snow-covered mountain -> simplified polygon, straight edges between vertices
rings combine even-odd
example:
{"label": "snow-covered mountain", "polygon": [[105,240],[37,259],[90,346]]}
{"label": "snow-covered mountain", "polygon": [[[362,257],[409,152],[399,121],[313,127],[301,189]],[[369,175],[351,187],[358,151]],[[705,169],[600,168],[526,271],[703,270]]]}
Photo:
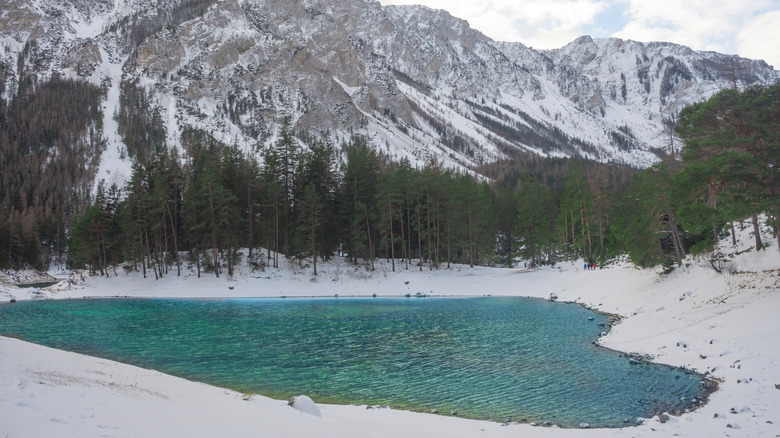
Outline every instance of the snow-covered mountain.
{"label": "snow-covered mountain", "polygon": [[0,0],[0,90],[7,101],[15,94],[20,80],[29,74],[41,78],[54,74],[83,78],[106,88],[103,130],[109,144],[103,160],[118,157],[124,148],[113,116],[118,110],[123,83],[135,81],[151,95],[150,113],[157,112],[165,129],[168,146],[178,144],[182,130],[189,127],[206,130],[219,140],[254,152],[274,141],[281,120],[288,115],[296,128],[316,133],[329,132],[337,141],[359,132],[387,156],[422,164],[434,158],[446,166],[470,167],[529,151],[540,155],[575,156],[647,167],[662,149],[679,146],[665,123],[687,105],[707,98],[722,88],[775,82],[779,76],[767,63],[709,52],[697,52],[680,45],[582,37],[558,50],[537,51],[518,43],[495,42],[443,11],[419,6],[386,6],[367,0]]}

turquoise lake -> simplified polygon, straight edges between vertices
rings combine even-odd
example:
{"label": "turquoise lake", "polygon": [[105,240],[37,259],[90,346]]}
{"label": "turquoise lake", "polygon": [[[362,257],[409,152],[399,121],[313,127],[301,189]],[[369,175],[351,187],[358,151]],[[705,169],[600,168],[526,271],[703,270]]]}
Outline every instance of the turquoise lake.
{"label": "turquoise lake", "polygon": [[592,344],[607,329],[611,319],[574,304],[554,303],[539,299],[486,297],[449,299],[217,299],[213,300],[111,299],[21,302],[0,306],[0,334],[56,348],[124,362],[223,387],[283,399],[304,393],[319,403],[355,403],[441,413],[481,419],[546,422],[570,428],[587,422],[592,427],[614,427],[635,424],[637,417],[650,417],[661,411],[682,412],[706,396],[706,386],[700,375],[681,369],[635,361],[619,353]]}

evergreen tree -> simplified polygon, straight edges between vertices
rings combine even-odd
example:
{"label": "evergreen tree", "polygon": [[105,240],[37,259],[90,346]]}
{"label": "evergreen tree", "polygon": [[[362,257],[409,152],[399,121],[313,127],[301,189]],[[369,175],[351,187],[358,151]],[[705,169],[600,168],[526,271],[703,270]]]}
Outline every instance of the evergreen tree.
{"label": "evergreen tree", "polygon": [[556,232],[555,221],[557,214],[553,194],[549,189],[533,179],[528,174],[523,185],[516,195],[517,208],[516,227],[516,232],[520,239],[521,248],[519,250],[519,255],[530,262],[531,267],[544,264],[546,257],[548,262],[553,249]]}
{"label": "evergreen tree", "polygon": [[750,210],[755,225],[756,248],[760,249],[762,245],[755,215],[768,210],[774,218],[773,224],[777,235],[777,219],[780,215],[780,176],[777,169],[780,161],[780,87],[780,83],[768,87],[756,86],[741,92],[734,89],[723,90],[707,101],[687,107],[681,112],[678,131],[685,141],[684,158],[688,166],[680,181],[680,185],[688,189],[690,195],[703,200],[702,191],[706,190],[706,200],[711,208],[716,210],[718,199],[731,205],[718,213],[705,211],[712,219],[714,229],[713,234],[717,234],[718,219],[732,220]]}
{"label": "evergreen tree", "polygon": [[347,160],[344,168],[340,200],[343,222],[346,226],[344,237],[344,248],[351,259],[356,262],[359,257],[368,262],[373,271],[377,240],[376,235],[376,199],[379,162],[375,152],[360,138],[354,138],[347,148]]}

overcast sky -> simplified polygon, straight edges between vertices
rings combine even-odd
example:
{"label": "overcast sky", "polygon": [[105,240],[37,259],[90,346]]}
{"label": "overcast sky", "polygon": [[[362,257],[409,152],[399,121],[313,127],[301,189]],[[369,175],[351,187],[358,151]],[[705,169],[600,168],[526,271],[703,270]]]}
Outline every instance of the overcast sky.
{"label": "overcast sky", "polygon": [[590,35],[595,38],[616,37],[644,42],[665,41],[686,45],[696,50],[707,50],[754,59],[762,59],[780,71],[780,0],[379,0],[383,4],[421,4],[438,9],[445,9],[454,16],[467,20],[470,26],[498,41],[517,41],[537,49],[559,48],[582,35]]}

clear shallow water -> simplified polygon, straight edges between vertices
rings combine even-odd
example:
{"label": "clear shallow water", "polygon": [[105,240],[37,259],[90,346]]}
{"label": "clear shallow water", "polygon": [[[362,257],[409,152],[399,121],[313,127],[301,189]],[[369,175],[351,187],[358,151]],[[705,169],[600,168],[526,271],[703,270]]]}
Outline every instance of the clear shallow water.
{"label": "clear shallow water", "polygon": [[22,302],[0,307],[0,333],[57,348],[125,362],[224,387],[281,398],[305,393],[318,402],[356,403],[444,413],[482,419],[549,422],[567,427],[587,423],[594,427],[616,427],[662,411],[682,411],[697,397],[705,396],[701,375],[660,365],[634,362],[619,353],[592,345],[610,319],[576,305],[526,298],[476,298],[472,299],[236,299],[214,300],[119,299]]}

